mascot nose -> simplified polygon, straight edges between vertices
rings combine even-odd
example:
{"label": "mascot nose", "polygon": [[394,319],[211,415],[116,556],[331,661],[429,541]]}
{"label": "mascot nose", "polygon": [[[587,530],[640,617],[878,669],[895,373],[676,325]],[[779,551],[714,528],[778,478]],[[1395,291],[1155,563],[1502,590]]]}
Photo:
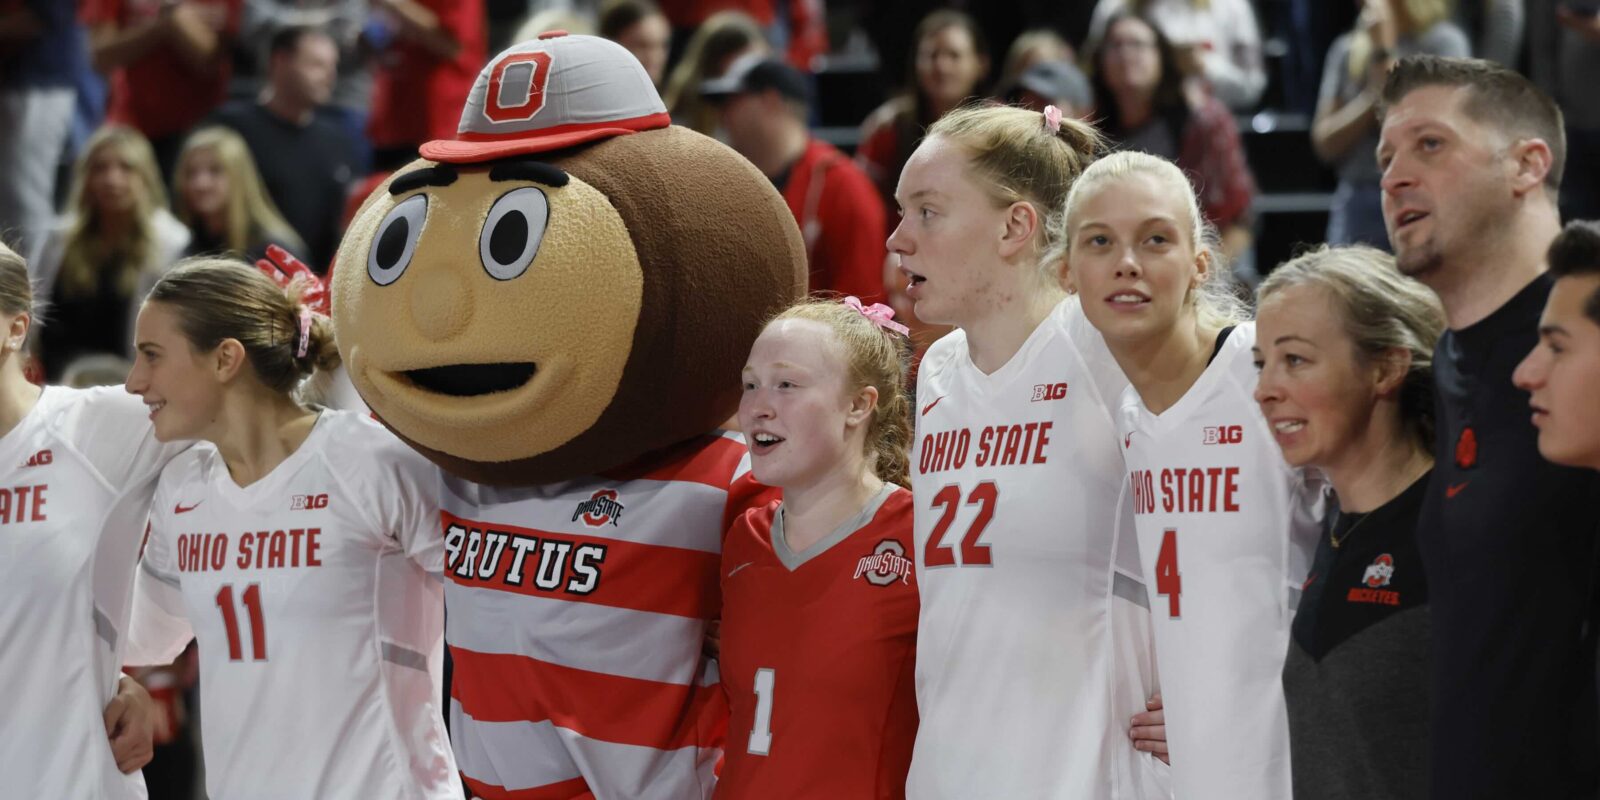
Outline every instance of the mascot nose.
{"label": "mascot nose", "polygon": [[465,330],[473,312],[472,292],[459,275],[446,265],[437,265],[438,268],[425,271],[411,287],[410,303],[413,322],[421,335],[436,341],[444,341],[457,337]]}

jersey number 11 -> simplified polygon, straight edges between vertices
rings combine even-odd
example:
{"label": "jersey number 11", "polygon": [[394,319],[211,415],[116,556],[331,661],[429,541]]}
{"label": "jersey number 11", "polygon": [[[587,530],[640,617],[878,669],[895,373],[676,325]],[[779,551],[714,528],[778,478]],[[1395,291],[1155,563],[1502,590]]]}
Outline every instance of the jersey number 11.
{"label": "jersey number 11", "polygon": [[[267,659],[266,643],[259,584],[251,583],[241,594],[241,600],[249,615],[254,661],[263,661]],[[243,660],[242,645],[233,598],[233,585],[222,585],[216,596],[216,602],[222,613],[228,640],[229,657],[231,661]]]}

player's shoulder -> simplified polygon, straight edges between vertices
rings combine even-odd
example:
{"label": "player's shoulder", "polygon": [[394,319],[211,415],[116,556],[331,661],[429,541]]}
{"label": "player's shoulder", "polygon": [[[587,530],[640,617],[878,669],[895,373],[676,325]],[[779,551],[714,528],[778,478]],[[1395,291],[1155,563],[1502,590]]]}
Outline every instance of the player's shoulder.
{"label": "player's shoulder", "polygon": [[948,375],[960,358],[965,357],[968,345],[966,332],[958,328],[935,341],[928,349],[921,360],[918,370],[919,385],[929,381],[948,380]]}
{"label": "player's shoulder", "polygon": [[128,393],[120,387],[104,386],[81,388],[61,386],[47,386],[41,394],[35,410],[59,429],[82,421],[102,423],[109,429],[120,428],[124,423],[137,425],[140,429],[148,428],[149,409],[139,397]]}
{"label": "player's shoulder", "polygon": [[913,493],[905,487],[894,485],[884,500],[873,520],[873,524],[883,523],[890,524],[910,520],[915,508]]}
{"label": "player's shoulder", "polygon": [[1250,404],[1254,405],[1253,395],[1259,380],[1259,370],[1256,364],[1256,329],[1254,321],[1246,321],[1237,324],[1229,334],[1216,356],[1216,360],[1227,375],[1226,385],[1236,392],[1241,392],[1250,398]]}
{"label": "player's shoulder", "polygon": [[176,455],[163,469],[158,482],[159,491],[165,494],[184,491],[207,484],[211,469],[220,465],[220,455],[213,444],[207,442],[198,442]]}
{"label": "player's shoulder", "polygon": [[773,523],[781,503],[780,499],[774,498],[762,504],[745,509],[735,520],[728,534],[728,548],[752,542],[770,542]]}
{"label": "player's shoulder", "polygon": [[316,424],[320,435],[315,445],[324,455],[334,459],[341,465],[349,463],[355,458],[377,460],[383,463],[404,462],[422,462],[426,460],[390,430],[366,413],[337,409],[323,409]]}

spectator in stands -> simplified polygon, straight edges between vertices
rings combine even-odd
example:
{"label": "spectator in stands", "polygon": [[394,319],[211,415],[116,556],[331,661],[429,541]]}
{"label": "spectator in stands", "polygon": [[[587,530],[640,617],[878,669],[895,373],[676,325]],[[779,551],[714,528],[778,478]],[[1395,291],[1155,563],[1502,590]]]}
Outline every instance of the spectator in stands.
{"label": "spectator in stands", "polygon": [[1366,244],[1386,250],[1390,249],[1381,207],[1380,173],[1373,156],[1379,138],[1376,111],[1385,78],[1398,57],[1419,53],[1458,57],[1469,56],[1466,35],[1448,19],[1448,0],[1365,0],[1355,29],[1336,39],[1328,54],[1311,133],[1312,146],[1318,157],[1338,171],[1339,179],[1330,214],[1326,237],[1329,245]]}
{"label": "spectator in stands", "polygon": [[1254,110],[1267,86],[1262,57],[1260,29],[1250,0],[1098,0],[1091,23],[1090,48],[1108,33],[1109,22],[1121,11],[1143,17],[1160,30],[1172,44],[1177,61],[1185,74],[1203,78],[1218,98],[1230,109],[1241,112]]}
{"label": "spectator in stands", "polygon": [[1560,210],[1565,219],[1600,219],[1600,103],[1597,99],[1597,88],[1600,84],[1600,14],[1581,9],[1595,9],[1595,4],[1569,0],[1528,0],[1529,64],[1528,77],[1558,101],[1565,115],[1568,165],[1561,189]]}
{"label": "spectator in stands", "polygon": [[0,6],[0,121],[0,168],[6,176],[0,183],[0,231],[6,231],[20,254],[30,260],[54,221],[57,165],[68,142],[74,107],[74,64],[79,46],[73,4],[54,0],[16,0]]}
{"label": "spectator in stands", "polygon": [[776,57],[750,54],[737,61],[724,77],[703,84],[705,98],[720,108],[721,123],[730,145],[771,179],[779,189],[801,228],[809,261],[809,290],[853,295],[870,304],[884,298],[882,267],[887,254],[885,243],[887,233],[883,208],[874,185],[852,160],[828,143],[811,138],[807,126],[811,100],[808,77]]}
{"label": "spectator in stands", "polygon": [[698,34],[698,30],[718,14],[727,11],[743,12],[762,30],[764,38],[771,43],[775,51],[797,68],[809,71],[812,67],[812,59],[827,52],[828,45],[823,2],[819,0],[660,0],[660,8],[672,25],[674,39],[679,42],[692,41]]}
{"label": "spectator in stands", "polygon": [[68,213],[47,238],[33,272],[39,296],[47,302],[48,316],[37,342],[49,378],[57,382],[71,361],[82,355],[109,353],[132,356],[131,335],[138,306],[151,286],[180,256],[191,238],[187,229],[167,209],[167,200],[150,143],[134,129],[110,125],[92,136],[75,168]]}
{"label": "spectator in stands", "polygon": [[1041,61],[1030,66],[1020,74],[1014,83],[1004,84],[996,93],[1003,102],[1042,112],[1046,106],[1053,105],[1060,109],[1065,116],[1088,120],[1094,112],[1094,102],[1088,78],[1073,63],[1066,61]]}
{"label": "spectator in stands", "polygon": [[658,89],[663,86],[671,37],[670,24],[657,6],[650,0],[613,0],[602,7],[598,28],[600,36],[618,42],[631,52],[641,63]]}
{"label": "spectator in stands", "polygon": [[907,90],[876,109],[864,122],[857,158],[878,187],[886,209],[894,210],[893,193],[905,163],[922,138],[925,130],[944,114],[971,99],[983,95],[983,83],[990,66],[987,41],[971,17],[958,11],[940,10],[925,16],[916,28]]}
{"label": "spectator in stands", "polygon": [[184,137],[192,127],[225,100],[231,63],[230,48],[241,17],[242,0],[83,0],[83,18],[91,31],[91,47],[95,68],[111,78],[109,122],[133,127],[149,139],[164,177],[169,176]]}
{"label": "spectator in stands", "polygon": [[373,98],[367,133],[377,162],[415,159],[417,147],[429,140],[454,137],[465,101],[482,67],[488,60],[484,2],[461,0],[369,0],[390,24],[382,35],[392,39],[380,53],[374,77]]}
{"label": "spectator in stands", "polygon": [[337,122],[345,129],[355,147],[355,170],[358,175],[367,173],[371,165],[371,150],[366,131],[372,99],[373,70],[370,55],[371,43],[363,34],[369,15],[370,0],[245,0],[240,40],[250,43],[253,50],[252,59],[258,73],[265,73],[269,67],[270,53],[266,51],[274,34],[288,27],[313,27],[328,33],[339,45],[339,67],[331,99],[318,113]]}
{"label": "spectator in stands", "polygon": [[1478,57],[1494,61],[1512,69],[1517,68],[1525,36],[1526,9],[1524,0],[1460,0],[1454,4],[1454,21],[1467,35],[1473,53]]}
{"label": "spectator in stands", "polygon": [[340,232],[340,219],[347,188],[353,179],[353,146],[344,128],[313,113],[331,97],[338,61],[337,45],[331,37],[315,28],[285,28],[271,39],[268,80],[257,101],[235,100],[224,106],[212,120],[236,130],[247,144],[269,194],[299,237],[314,269],[326,270],[335,253]]}
{"label": "spectator in stands", "polygon": [[189,137],[179,157],[174,182],[174,208],[179,219],[190,229],[192,237],[184,256],[204,254],[230,256],[251,262],[264,257],[267,245],[276,244],[296,254],[307,252],[305,246],[265,191],[248,147],[242,138],[231,129],[218,126],[201,129]]}
{"label": "spectator in stands", "polygon": [[1175,161],[1195,185],[1204,215],[1221,233],[1224,254],[1235,260],[1248,251],[1252,240],[1249,212],[1256,188],[1232,113],[1213,95],[1186,85],[1176,50],[1154,23],[1127,10],[1110,15],[1103,36],[1090,51],[1096,111],[1102,119],[1101,128],[1118,149],[1139,150]]}
{"label": "spectator in stands", "polygon": [[526,16],[516,28],[508,45],[534,40],[542,34],[553,31],[564,31],[570,34],[587,35],[596,35],[596,24],[593,18],[575,10],[553,5]]}
{"label": "spectator in stands", "polygon": [[1077,62],[1077,55],[1072,46],[1052,29],[1034,29],[1023,33],[1012,43],[1005,56],[997,86],[1004,87],[1014,86],[1026,70],[1038,63],[1045,62]]}
{"label": "spectator in stands", "polygon": [[670,74],[663,97],[664,103],[675,123],[708,135],[715,135],[718,124],[717,110],[704,102],[700,90],[704,81],[723,76],[735,60],[746,53],[770,51],[761,29],[751,17],[739,11],[727,11],[712,15],[691,37],[684,49],[682,58]]}

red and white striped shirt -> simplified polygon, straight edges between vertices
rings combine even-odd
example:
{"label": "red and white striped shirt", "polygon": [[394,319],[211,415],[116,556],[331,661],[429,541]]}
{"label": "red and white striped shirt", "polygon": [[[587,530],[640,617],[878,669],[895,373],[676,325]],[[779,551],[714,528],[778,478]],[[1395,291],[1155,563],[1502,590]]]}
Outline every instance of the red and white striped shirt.
{"label": "red and white striped shirt", "polygon": [[491,487],[444,475],[441,503],[446,542],[446,641],[454,661],[450,729],[460,768],[472,792],[486,800],[581,797],[679,798],[709,797],[728,714],[714,663],[702,653],[706,627],[718,615],[720,553],[725,531],[739,514],[772,500],[776,491],[753,482],[743,437],[725,432],[698,438],[642,463],[600,476],[529,487]]}

